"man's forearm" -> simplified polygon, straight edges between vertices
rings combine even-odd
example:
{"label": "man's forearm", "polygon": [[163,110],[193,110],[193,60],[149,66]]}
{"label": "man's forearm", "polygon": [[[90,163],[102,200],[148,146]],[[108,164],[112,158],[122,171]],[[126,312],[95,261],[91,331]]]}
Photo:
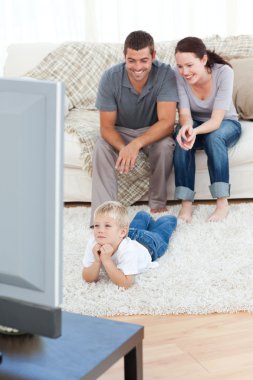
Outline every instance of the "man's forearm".
{"label": "man's forearm", "polygon": [[138,144],[139,149],[143,148],[143,147],[153,143],[162,139],[168,136],[172,136],[172,135],[174,131],[174,122],[168,123],[168,121],[166,120],[159,120],[154,124],[144,133],[140,136],[139,136],[134,140],[136,144]]}
{"label": "man's forearm", "polygon": [[111,128],[106,127],[106,128],[101,127],[101,135],[105,141],[115,148],[116,150],[120,151],[120,149],[126,145],[124,142],[124,141],[120,135],[115,128],[116,127],[109,127]]}

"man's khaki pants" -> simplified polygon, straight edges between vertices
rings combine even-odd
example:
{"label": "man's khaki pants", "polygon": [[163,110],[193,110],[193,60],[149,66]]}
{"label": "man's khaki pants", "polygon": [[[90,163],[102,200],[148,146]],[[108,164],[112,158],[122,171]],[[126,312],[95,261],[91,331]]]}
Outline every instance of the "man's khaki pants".
{"label": "man's khaki pants", "polygon": [[[99,138],[96,143],[94,148],[93,155],[92,188],[91,226],[93,224],[93,218],[95,209],[104,202],[110,200],[117,200],[117,192],[118,188],[117,183],[117,174],[115,168],[115,164],[118,157],[118,152],[102,138]],[[151,170],[149,193],[149,207],[155,209],[165,207],[167,199],[167,187],[168,179],[172,169],[173,161],[173,154],[175,146],[174,140],[170,137],[166,137],[158,141],[145,147],[142,149],[149,161]],[[126,144],[130,142],[137,137],[143,134],[148,128],[143,128],[135,130],[122,127],[117,127],[117,130]]]}

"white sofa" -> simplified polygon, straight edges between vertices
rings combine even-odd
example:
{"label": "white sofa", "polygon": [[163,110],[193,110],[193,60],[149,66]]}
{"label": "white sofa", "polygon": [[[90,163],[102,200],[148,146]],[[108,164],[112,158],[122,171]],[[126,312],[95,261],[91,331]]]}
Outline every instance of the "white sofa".
{"label": "white sofa", "polygon": [[[45,67],[52,67],[52,62],[54,55],[50,56],[55,50],[59,55],[59,49],[63,45],[44,43],[36,44],[20,44],[12,45],[8,48],[4,71],[4,77],[15,77],[26,76],[28,71],[39,66],[39,71],[30,71],[29,75],[34,77],[51,79],[57,78],[65,81],[67,97],[67,106],[71,109],[67,109],[66,126],[73,115],[78,115],[75,110],[79,108],[86,112],[84,120],[84,129],[96,124],[96,135],[98,131],[99,117],[94,105],[96,89],[101,74],[105,69],[123,58],[122,53],[122,44],[78,44],[78,49],[88,50],[84,54],[86,60],[83,64],[85,68],[81,65],[82,77],[78,79],[77,72],[73,74],[70,85],[63,76],[59,58],[59,67],[55,66],[53,78],[41,75]],[[252,72],[253,62],[253,36],[242,36],[222,38],[218,36],[213,36],[204,40],[209,48],[215,48],[216,52],[220,53],[232,60],[235,71],[235,84],[234,97],[238,112],[245,120],[241,120],[242,126],[242,135],[238,144],[229,151],[230,163],[231,198],[253,198],[253,83],[253,76]],[[65,132],[64,184],[64,202],[91,202],[91,175],[84,167],[84,155],[90,163],[91,152],[81,152],[84,147],[79,134],[68,125]],[[206,162],[206,155],[201,151],[197,153],[196,168],[196,199],[210,199],[209,184],[209,179]],[[174,65],[174,48],[176,41],[157,43],[158,58]],[[82,82],[83,97],[89,101],[78,102],[68,89],[75,81],[75,76],[77,81]],[[174,173],[172,173],[168,185],[168,200],[174,199]],[[141,196],[141,200],[147,200],[145,190]],[[51,61],[43,62],[49,54]],[[73,59],[73,66],[77,61],[78,57]],[[247,69],[251,64],[251,70]],[[91,124],[89,118],[93,119]],[[91,71],[96,68],[96,72]]]}

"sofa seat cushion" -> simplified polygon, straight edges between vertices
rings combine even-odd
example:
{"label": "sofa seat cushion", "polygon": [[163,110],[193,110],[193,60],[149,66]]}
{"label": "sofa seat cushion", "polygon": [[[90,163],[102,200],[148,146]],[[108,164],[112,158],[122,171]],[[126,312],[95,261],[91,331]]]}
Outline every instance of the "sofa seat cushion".
{"label": "sofa seat cushion", "polygon": [[252,121],[240,120],[240,121],[242,128],[242,133],[240,138],[238,142],[235,146],[231,148],[229,152],[230,162],[230,166],[236,167],[237,166],[241,166],[246,164],[253,163],[252,145],[253,139],[253,123]]}
{"label": "sofa seat cushion", "polygon": [[[237,144],[229,149],[229,160],[230,166],[239,166],[244,164],[253,163],[252,145],[253,137],[253,121],[240,120],[242,128],[242,133],[240,138]],[[196,153],[196,170],[200,170],[207,169],[207,157],[202,149]]]}
{"label": "sofa seat cushion", "polygon": [[[92,155],[93,147],[99,134],[99,112],[97,111],[79,109],[73,108],[69,113],[65,119],[65,132],[67,140],[66,150],[65,159],[65,165],[69,166],[73,165],[76,167],[80,167],[87,171],[91,176],[92,170]],[[73,153],[77,156],[75,157],[67,152],[67,147],[72,145],[73,149]],[[79,140],[79,151],[77,148],[77,143]]]}
{"label": "sofa seat cushion", "polygon": [[69,168],[82,169],[83,167],[83,160],[81,156],[81,144],[79,139],[77,135],[73,133],[69,133],[65,131],[64,134],[64,166],[65,168]]}

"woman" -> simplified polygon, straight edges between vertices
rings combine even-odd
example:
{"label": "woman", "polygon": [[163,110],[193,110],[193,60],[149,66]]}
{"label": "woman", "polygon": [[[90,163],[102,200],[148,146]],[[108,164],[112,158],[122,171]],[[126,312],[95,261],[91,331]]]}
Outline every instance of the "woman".
{"label": "woman", "polygon": [[211,184],[210,189],[212,197],[217,199],[215,210],[207,221],[221,221],[228,215],[228,198],[230,194],[228,148],[234,145],[239,139],[241,132],[241,126],[232,100],[233,82],[233,71],[229,63],[214,52],[208,50],[201,39],[194,37],[186,37],[178,42],[175,50],[176,66],[176,75],[179,98],[179,124],[177,128],[176,147],[174,157],[175,179],[176,187],[175,198],[183,201],[178,217],[185,222],[191,222],[192,214],[192,203],[194,199],[195,163],[195,150],[204,149],[208,159],[207,162]]}

